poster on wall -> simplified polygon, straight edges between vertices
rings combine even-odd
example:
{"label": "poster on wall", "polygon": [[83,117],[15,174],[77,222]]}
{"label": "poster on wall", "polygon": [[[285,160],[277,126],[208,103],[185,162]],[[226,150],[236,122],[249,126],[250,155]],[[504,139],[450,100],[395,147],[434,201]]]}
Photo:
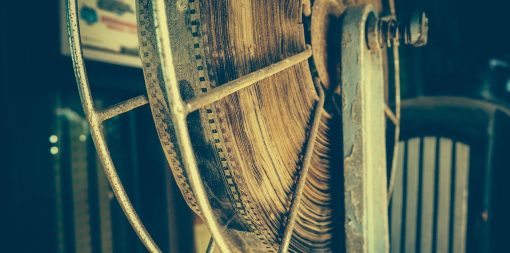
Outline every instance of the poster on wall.
{"label": "poster on wall", "polygon": [[[78,12],[80,25],[81,39],[85,58],[110,63],[134,67],[141,67],[141,62],[138,53],[138,42],[136,12],[136,0],[78,0]],[[65,10],[65,0],[61,0],[61,5],[62,15],[61,19],[62,29],[62,53],[66,55],[70,54],[66,27]]]}

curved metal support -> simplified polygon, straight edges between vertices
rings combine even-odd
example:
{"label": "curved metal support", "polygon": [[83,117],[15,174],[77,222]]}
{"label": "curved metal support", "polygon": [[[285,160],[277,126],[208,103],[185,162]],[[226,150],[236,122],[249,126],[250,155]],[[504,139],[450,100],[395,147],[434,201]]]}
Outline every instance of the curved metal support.
{"label": "curved metal support", "polygon": [[[398,167],[397,164],[399,150],[400,130],[401,107],[400,74],[399,47],[398,38],[394,38],[393,45],[391,49],[393,56],[394,88],[395,86],[395,113],[394,111],[395,120],[399,123],[395,125],[395,129],[394,144],[392,161],[390,175],[388,190],[388,207],[391,202],[391,198],[392,198],[396,175]],[[390,11],[390,16],[396,17],[395,0],[388,0],[388,4]]]}
{"label": "curved metal support", "polygon": [[102,124],[104,121],[112,117],[131,110],[147,103],[145,97],[139,97],[116,106],[101,112],[96,110],[88,82],[80,39],[79,25],[77,7],[77,0],[66,0],[66,11],[67,27],[71,50],[71,55],[73,62],[76,80],[85,114],[91,130],[91,135],[105,173],[115,195],[121,207],[136,233],[146,247],[151,252],[161,252],[143,225],[133,207],[118,175],[110,155],[103,131]]}
{"label": "curved metal support", "polygon": [[[156,26],[160,28],[156,30],[158,41],[158,49],[161,59],[166,86],[169,90],[169,98],[170,110],[179,148],[183,159],[184,167],[203,217],[213,236],[209,245],[211,250],[216,243],[222,252],[230,252],[230,248],[225,239],[224,232],[216,218],[209,202],[198,168],[190,138],[186,118],[189,113],[238,91],[266,78],[307,60],[313,54],[309,45],[305,51],[223,85],[202,96],[198,96],[188,102],[184,101],[181,97],[175,74],[171,48],[164,0],[153,0]],[[143,95],[133,98],[103,110],[96,110],[87,77],[80,38],[79,24],[76,0],[67,0],[66,5],[68,34],[76,80],[84,110],[91,130],[91,134],[101,162],[108,180],[117,199],[128,220],[142,242],[150,252],[161,252],[143,225],[132,205],[113,164],[103,131],[102,123],[111,118],[135,109],[148,103],[147,97]],[[283,241],[279,251],[284,253],[288,249],[307,176],[324,102],[324,95],[321,87],[317,87],[320,98],[317,105],[309,138],[307,142],[303,164],[303,168],[296,186],[296,192],[292,201]]]}
{"label": "curved metal support", "polygon": [[324,92],[319,83],[316,87],[319,94],[319,99],[316,106],[312,125],[306,146],[305,151],[302,168],[295,190],[294,197],[292,200],[287,220],[287,224],[284,230],[283,238],[278,252],[283,253],[287,252],[289,247],[295,225],[298,214],[298,211],[306,183],[306,179],[308,175],[310,165],[316,141],[317,135],[324,106],[325,98]]}
{"label": "curved metal support", "polygon": [[[182,158],[183,164],[198,205],[201,211],[202,217],[210,230],[213,239],[223,253],[230,252],[230,246],[225,239],[224,231],[217,219],[211,207],[202,179],[201,179],[193,149],[191,143],[189,132],[186,120],[188,113],[240,90],[254,84],[259,81],[293,66],[308,59],[311,55],[311,51],[309,47],[302,53],[284,60],[266,68],[255,72],[214,89],[207,95],[197,97],[188,103],[182,99],[176,76],[171,47],[171,42],[170,33],[168,27],[166,8],[164,0],[153,0],[153,15],[155,18],[155,27],[159,27],[156,31],[158,52],[161,57],[160,62],[163,70],[163,78],[168,90],[169,98],[169,105],[177,141]],[[291,232],[294,226],[292,225],[287,227]],[[297,205],[293,203],[294,209],[297,209]],[[295,216],[295,211],[290,213]]]}
{"label": "curved metal support", "polygon": [[197,163],[192,146],[186,119],[187,115],[186,103],[182,99],[176,76],[172,50],[171,49],[171,40],[168,25],[168,20],[166,10],[166,1],[162,0],[153,0],[153,13],[156,30],[157,46],[163,75],[163,79],[168,90],[169,107],[174,128],[178,146],[181,154],[183,165],[193,193],[195,197],[203,219],[207,225],[215,242],[223,253],[230,253],[230,248],[224,236],[224,230],[221,226],[216,217],[210,203],[203,183],[201,179]]}

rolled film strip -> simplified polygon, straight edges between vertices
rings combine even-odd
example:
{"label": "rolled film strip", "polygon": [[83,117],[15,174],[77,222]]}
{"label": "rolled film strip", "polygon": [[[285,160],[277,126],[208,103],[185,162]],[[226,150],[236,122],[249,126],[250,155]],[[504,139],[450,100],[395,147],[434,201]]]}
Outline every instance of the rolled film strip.
{"label": "rolled film strip", "polygon": [[[101,129],[102,122],[142,105],[150,103],[160,138],[174,175],[189,206],[203,217],[211,230],[214,238],[223,253],[241,244],[244,249],[252,249],[261,243],[265,247],[265,251],[276,251],[285,252],[290,245],[299,206],[306,183],[308,163],[324,163],[325,159],[313,158],[314,143],[318,142],[315,157],[323,155],[328,152],[320,149],[328,149],[327,136],[330,135],[329,123],[331,116],[322,111],[324,95],[319,96],[319,101],[310,112],[315,111],[312,122],[307,122],[307,140],[303,140],[304,151],[299,151],[290,191],[286,194],[289,204],[285,205],[282,223],[277,236],[268,232],[262,223],[263,218],[251,204],[249,198],[239,187],[241,180],[233,181],[237,178],[232,175],[237,163],[227,161],[233,149],[226,145],[230,140],[222,135],[225,130],[225,116],[217,102],[228,95],[250,86],[282,71],[287,71],[312,56],[309,48],[292,56],[216,87],[214,73],[207,71],[207,54],[214,55],[215,51],[209,46],[203,46],[210,38],[203,37],[208,31],[201,26],[200,2],[191,0],[184,4],[169,7],[165,1],[140,1],[138,4],[141,50],[149,99],[141,96],[104,110],[100,111],[94,107],[87,80],[79,42],[79,33],[75,2],[71,0],[68,4],[68,24],[76,76],[85,111],[90,124],[95,144],[113,189],[123,209],[135,230],[149,250],[153,252],[159,251],[136,215],[119,180],[107,149]],[[253,236],[255,242],[245,242],[237,235],[222,236],[221,226],[215,216],[222,216],[210,208],[217,204],[204,187],[197,164],[189,163],[193,154],[193,145],[185,126],[178,131],[174,124],[184,126],[189,113],[197,110],[200,116],[193,119],[207,131],[205,135],[215,146],[221,170],[222,180],[228,186],[224,194],[234,202],[230,207],[241,217],[241,222]],[[189,38],[183,43],[176,43],[189,50],[185,52],[193,56],[185,58],[189,60],[174,64],[171,59],[160,59],[161,54],[168,56],[173,48],[168,48],[169,30],[163,32],[150,28],[151,25],[171,24],[176,18],[168,19],[166,12],[168,8],[183,13],[181,21],[185,29],[179,30],[180,38]],[[194,69],[190,72],[195,78],[187,87],[173,77],[162,77],[165,73],[158,73],[165,62],[169,63],[165,69],[186,66]],[[305,239],[297,237],[294,250],[307,250],[305,244],[311,244]],[[315,188],[327,179],[318,180],[321,176],[320,169],[312,171],[315,176]],[[318,194],[311,192],[308,197],[308,202],[318,199]],[[316,94],[322,94],[322,86],[314,85]],[[318,244],[318,249],[330,247]],[[317,98],[312,91],[312,101]],[[394,117],[398,119],[398,110]],[[235,87],[230,90],[224,87]]]}

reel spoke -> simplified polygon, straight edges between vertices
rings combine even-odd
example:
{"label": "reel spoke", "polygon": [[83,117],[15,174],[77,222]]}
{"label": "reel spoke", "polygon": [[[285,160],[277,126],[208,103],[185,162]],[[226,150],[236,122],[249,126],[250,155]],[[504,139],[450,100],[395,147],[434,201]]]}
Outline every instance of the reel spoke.
{"label": "reel spoke", "polygon": [[135,97],[122,102],[107,108],[101,111],[97,112],[99,117],[100,121],[105,121],[114,117],[125,113],[133,110],[137,108],[145,105],[149,102],[146,96],[145,95],[141,95],[136,97]]}
{"label": "reel spoke", "polygon": [[206,253],[213,253],[215,248],[215,242],[213,238],[211,237],[208,244],[206,251]]}
{"label": "reel spoke", "polygon": [[303,194],[306,182],[315,145],[321,117],[323,112],[324,105],[325,99],[324,91],[320,85],[316,85],[319,93],[319,99],[316,106],[313,121],[312,126],[310,130],[310,134],[308,138],[305,150],[302,169],[295,189],[294,196],[291,203],[289,211],[286,225],[283,236],[282,242],[278,251],[280,253],[284,253],[288,252],[289,247],[293,232],[295,226],[299,208]]}
{"label": "reel spoke", "polygon": [[392,121],[395,126],[398,126],[399,124],[399,120],[396,115],[392,110],[386,103],[385,106],[384,110],[387,117]]}
{"label": "reel spoke", "polygon": [[283,60],[261,69],[246,75],[213,89],[208,93],[196,96],[195,98],[189,100],[186,105],[188,113],[195,111],[207,105],[222,99],[227,96],[250,86],[258,82],[287,69],[306,60],[312,56],[312,51],[309,45],[306,50],[298,54],[289,57]]}
{"label": "reel spoke", "polygon": [[[206,93],[198,95],[188,100],[182,98],[178,78],[182,73],[176,70],[172,45],[171,29],[169,27],[169,0],[150,0],[150,23],[155,27],[153,38],[155,53],[159,54],[158,62],[162,70],[160,80],[167,89],[165,94],[168,118],[173,125],[176,145],[182,159],[182,166],[201,216],[212,234],[206,252],[214,252],[216,245],[223,252],[231,252],[233,242],[227,236],[227,230],[211,204],[206,186],[207,180],[202,178],[191,138],[191,134],[187,120],[189,114],[299,64],[307,61],[313,54],[311,46],[306,44],[306,50],[211,89]],[[140,220],[129,199],[115,168],[107,146],[103,130],[103,122],[150,103],[146,94],[138,96],[101,110],[95,107],[87,77],[80,41],[78,7],[77,0],[66,0],[68,30],[75,73],[84,109],[98,154],[110,184],[125,214],[137,234],[150,252],[161,252]],[[319,150],[321,146],[321,118],[324,111],[325,97],[321,83],[315,82],[318,99],[313,107],[313,102],[306,105],[314,109],[310,123],[310,111],[306,112],[299,123],[310,130],[299,137],[305,141],[295,146],[294,153],[302,155],[301,168],[297,167],[297,171],[289,176],[293,181],[289,198],[282,201],[281,213],[286,214],[281,223],[273,227],[280,232],[271,239],[271,246],[280,253],[288,252],[293,235],[299,237],[303,225],[298,218],[300,206],[307,209],[307,180],[310,173],[313,180],[315,165],[311,165],[315,149]],[[367,182],[378,181],[373,170],[380,157],[366,157],[363,151],[363,157],[355,158],[364,162],[362,170],[369,171],[368,176],[354,173],[346,175],[352,177],[346,181],[347,189],[356,193],[360,178],[363,182],[362,198],[371,200],[360,207],[356,205],[357,197],[350,202],[346,201],[347,213],[363,212],[363,219],[356,222],[364,226],[374,227],[378,231],[384,231],[384,217],[384,213],[367,212],[364,208],[378,207],[385,204],[386,196],[379,198],[381,191],[377,192]],[[400,79],[395,76],[395,106],[394,110],[382,100],[368,105],[380,107],[384,102],[384,113],[395,126],[395,141],[397,146],[398,141],[400,114]],[[361,237],[363,249],[382,248],[387,244],[380,237],[368,232],[362,231]],[[348,87],[353,90],[358,83],[370,83],[374,80],[379,81],[380,72],[370,70],[371,75],[356,75],[356,71],[341,75],[350,77],[349,81],[359,79]],[[374,146],[384,139],[379,135],[369,132],[370,138],[343,139],[353,142],[351,146],[356,147],[361,144],[362,148]],[[342,114],[344,123],[348,121],[362,129],[364,134],[369,128],[356,118],[344,117],[348,114],[339,109]],[[365,58],[363,66],[352,66],[353,69],[359,68],[359,73],[367,71],[365,63],[375,65],[379,64],[378,58]],[[361,50],[355,42],[347,41],[341,45],[343,50]],[[391,199],[395,171],[394,164],[397,151],[396,145],[390,180],[389,194]],[[303,1],[301,6],[304,16],[310,16],[311,8],[310,1]],[[394,72],[399,73],[398,50],[394,48],[395,63]],[[352,29],[362,31],[366,26],[357,26],[364,20],[354,20]],[[371,107],[356,108],[363,115],[372,115],[368,112]],[[356,226],[350,226],[350,234],[356,236],[358,232]],[[385,121],[379,110],[377,118],[382,126]],[[388,0],[390,4],[391,14],[395,15],[393,0]],[[301,237],[312,242],[314,237],[306,235]],[[348,98],[359,99],[352,91]],[[344,153],[344,163],[352,158]],[[152,104],[154,97],[153,93],[148,93]],[[374,97],[373,91],[362,91]],[[179,55],[179,50],[175,49],[176,59]],[[365,9],[359,9],[365,16]],[[377,153],[369,148],[367,152]],[[354,168],[356,164],[347,164]],[[278,92],[267,92],[271,95]],[[192,37],[199,36],[197,32]],[[197,43],[195,48],[201,48]],[[379,181],[376,186],[382,186]],[[297,78],[299,83],[303,79]],[[360,42],[365,42],[363,37]],[[313,99],[317,98],[313,93]],[[356,245],[350,245],[355,249]]]}

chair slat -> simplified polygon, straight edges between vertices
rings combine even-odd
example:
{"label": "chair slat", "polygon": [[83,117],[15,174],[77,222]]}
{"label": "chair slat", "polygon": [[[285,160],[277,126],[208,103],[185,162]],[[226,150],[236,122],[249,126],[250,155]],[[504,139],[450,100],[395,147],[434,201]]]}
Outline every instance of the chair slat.
{"label": "chair slat", "polygon": [[436,189],[438,192],[437,206],[436,229],[436,253],[448,252],[449,241],[450,197],[451,170],[452,162],[452,150],[453,144],[451,139],[442,138],[440,139],[439,156],[439,178],[438,182],[439,184]]}
{"label": "chair slat", "polygon": [[455,194],[455,198],[454,202],[455,206],[454,214],[453,241],[453,253],[465,253],[467,222],[467,211],[468,189],[469,160],[470,151],[469,146],[461,143],[456,143],[456,163]]}
{"label": "chair slat", "polygon": [[407,166],[407,178],[404,180],[407,180],[406,187],[406,201],[405,206],[406,210],[405,225],[405,252],[414,252],[416,247],[417,212],[418,200],[418,187],[420,153],[420,138],[413,138],[408,141]]}
{"label": "chair slat", "polygon": [[400,248],[401,242],[401,238],[402,216],[403,200],[402,202],[403,194],[402,188],[403,184],[404,156],[405,156],[405,142],[400,141],[398,149],[399,150],[398,159],[397,170],[395,176],[395,184],[393,194],[394,194],[391,201],[391,235],[390,242],[391,252],[401,252]]}
{"label": "chair slat", "polygon": [[423,140],[423,153],[422,175],[422,193],[421,200],[422,204],[421,206],[422,210],[421,215],[421,246],[420,253],[432,253],[433,251],[432,245],[433,239],[433,230],[434,208],[434,180],[436,161],[436,145],[437,139],[434,137],[425,137]]}

